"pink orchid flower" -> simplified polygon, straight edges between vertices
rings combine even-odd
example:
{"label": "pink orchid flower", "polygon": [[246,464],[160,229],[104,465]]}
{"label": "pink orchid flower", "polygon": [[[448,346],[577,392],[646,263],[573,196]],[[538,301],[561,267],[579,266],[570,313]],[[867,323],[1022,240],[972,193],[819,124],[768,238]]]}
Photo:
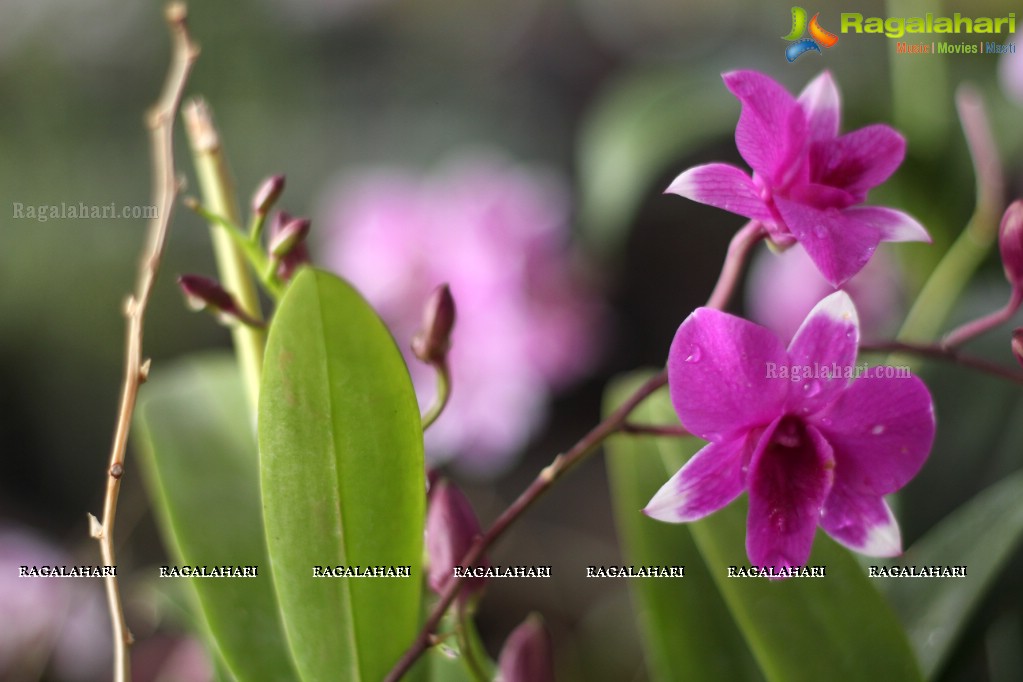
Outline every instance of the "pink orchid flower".
{"label": "pink orchid flower", "polygon": [[644,513],[669,523],[695,521],[725,506],[746,490],[749,495],[746,548],[752,564],[785,568],[807,564],[817,525],[837,541],[862,554],[887,557],[902,553],[900,529],[883,496],[902,488],[921,469],[934,441],[935,425],[932,398],[922,381],[901,368],[874,367],[853,379],[860,333],[856,311],[848,294],[840,290],[821,301],[808,315],[787,349],[768,329],[714,309],[699,308],[679,328],[669,352],[668,369],[671,399],[684,427],[709,442],[654,495]]}
{"label": "pink orchid flower", "polygon": [[875,124],[839,136],[840,96],[828,71],[821,74],[796,98],[768,76],[752,71],[739,71],[723,74],[725,85],[743,104],[735,135],[738,151],[753,170],[752,178],[735,166],[719,163],[696,166],[680,174],[668,188],[670,192],[750,218],[762,225],[771,241],[782,248],[799,241],[827,281],[837,288],[865,266],[881,241],[931,241],[927,232],[915,219],[900,211],[886,207],[862,206],[870,189],[884,182],[900,165],[905,155],[905,139],[890,126]]}

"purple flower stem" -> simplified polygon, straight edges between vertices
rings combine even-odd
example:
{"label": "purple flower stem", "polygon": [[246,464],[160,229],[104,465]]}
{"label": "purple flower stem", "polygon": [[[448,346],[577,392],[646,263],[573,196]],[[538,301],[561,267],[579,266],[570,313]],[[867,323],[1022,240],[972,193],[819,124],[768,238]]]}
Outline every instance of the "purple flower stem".
{"label": "purple flower stem", "polygon": [[753,247],[760,241],[766,237],[767,233],[762,224],[755,220],[751,220],[734,235],[729,245],[726,257],[720,275],[706,307],[722,310],[726,307],[733,294],[748,256]]}
{"label": "purple flower stem", "polygon": [[[662,370],[647,381],[615,411],[591,430],[566,452],[557,456],[498,518],[485,533],[475,541],[458,565],[473,566],[482,555],[508,528],[523,513],[564,474],[596,449],[609,436],[621,430],[628,417],[641,402],[667,383],[667,370]],[[432,643],[432,635],[462,586],[462,578],[455,578],[449,582],[414,641],[385,678],[385,682],[396,682],[405,674]]]}
{"label": "purple flower stem", "polygon": [[1014,288],[1010,299],[1003,308],[965,324],[948,333],[941,341],[941,347],[948,349],[952,349],[960,346],[967,341],[1009,320],[1012,316],[1023,304],[1023,291]]}
{"label": "purple flower stem", "polygon": [[621,425],[620,431],[632,435],[645,435],[665,437],[687,437],[693,435],[681,425],[665,425],[643,424],[632,422],[626,422]]}
{"label": "purple flower stem", "polygon": [[864,352],[891,353],[891,352],[912,354],[931,359],[941,360],[953,363],[1015,383],[1023,385],[1023,375],[1000,365],[978,358],[961,354],[956,348],[935,344],[924,344],[894,341],[868,344],[862,344],[859,349]]}

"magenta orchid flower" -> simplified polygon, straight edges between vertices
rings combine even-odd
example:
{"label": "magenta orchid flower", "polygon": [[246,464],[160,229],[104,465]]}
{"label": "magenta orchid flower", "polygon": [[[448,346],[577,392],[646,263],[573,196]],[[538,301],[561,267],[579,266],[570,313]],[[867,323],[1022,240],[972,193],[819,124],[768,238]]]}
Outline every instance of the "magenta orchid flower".
{"label": "magenta orchid flower", "polygon": [[762,225],[771,241],[782,248],[800,242],[827,281],[838,287],[862,269],[881,241],[931,241],[927,232],[916,220],[904,213],[887,207],[861,206],[869,190],[885,181],[900,165],[905,155],[905,139],[890,126],[876,124],[839,136],[840,100],[837,88],[828,71],[821,74],[796,98],[768,76],[752,71],[735,71],[722,76],[727,88],[741,101],[742,109],[735,135],[738,151],[753,170],[752,178],[735,166],[716,162],[688,169],[675,179],[667,191],[750,218]]}
{"label": "magenta orchid flower", "polygon": [[671,399],[684,427],[709,442],[654,495],[644,512],[655,519],[672,522],[695,521],[725,506],[746,490],[749,495],[746,548],[753,565],[788,567],[806,565],[817,526],[848,548],[870,556],[892,556],[902,553],[899,527],[883,496],[898,490],[916,475],[930,452],[935,430],[932,400],[922,380],[896,368],[873,368],[852,380],[859,340],[858,317],[849,296],[841,290],[822,300],[808,315],[787,349],[768,329],[714,309],[699,308],[679,328],[669,352],[668,370]]}

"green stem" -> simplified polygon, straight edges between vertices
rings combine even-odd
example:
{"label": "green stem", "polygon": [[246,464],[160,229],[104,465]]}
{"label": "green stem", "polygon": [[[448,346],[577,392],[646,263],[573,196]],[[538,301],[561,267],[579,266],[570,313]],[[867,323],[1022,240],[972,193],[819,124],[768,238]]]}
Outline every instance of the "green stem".
{"label": "green stem", "polygon": [[243,234],[240,229],[225,218],[213,212],[197,202],[189,204],[190,208],[209,222],[211,226],[219,226],[241,251],[265,288],[275,299],[279,299],[283,292],[281,282],[276,276],[276,270],[279,264],[279,259],[268,258],[259,245],[257,237],[248,237]]}
{"label": "green stem", "polygon": [[424,431],[435,422],[443,411],[449,399],[451,388],[450,373],[446,361],[442,361],[433,365],[436,371],[437,380],[435,400],[422,418],[422,427]]}
{"label": "green stem", "polygon": [[[239,225],[241,221],[234,186],[209,107],[203,100],[197,99],[186,103],[183,113],[204,204],[212,214],[223,217],[230,224]],[[246,256],[227,230],[215,222],[211,226],[211,237],[221,282],[232,294],[243,311],[255,320],[262,321],[262,313],[256,287],[247,272]],[[266,339],[264,330],[245,325],[236,325],[231,331],[246,393],[252,414],[257,410],[261,370]]]}
{"label": "green stem", "polygon": [[457,614],[456,630],[461,655],[470,673],[476,682],[486,682],[491,678],[483,669],[477,657],[477,651],[473,641],[474,627],[471,611],[469,604],[470,599],[462,599],[456,608]]}
{"label": "green stem", "polygon": [[999,219],[1002,209],[1002,192],[1004,184],[999,160],[981,98],[971,87],[963,86],[957,91],[956,104],[969,149],[976,179],[976,206],[968,224],[945,254],[919,294],[897,337],[898,341],[915,342],[930,341],[937,336],[957,299],[990,250],[997,238]]}

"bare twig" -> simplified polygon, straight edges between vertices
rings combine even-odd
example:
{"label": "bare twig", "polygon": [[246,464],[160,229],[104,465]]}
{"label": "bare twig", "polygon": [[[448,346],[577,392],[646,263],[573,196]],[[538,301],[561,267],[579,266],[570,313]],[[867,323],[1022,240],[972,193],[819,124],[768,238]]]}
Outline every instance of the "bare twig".
{"label": "bare twig", "polygon": [[[125,451],[139,387],[148,377],[149,359],[143,359],[142,346],[145,313],[158,271],[175,200],[179,190],[173,158],[173,123],[188,76],[200,50],[187,31],[187,9],[183,3],[175,2],[168,5],[165,12],[172,40],[172,59],[160,97],[147,114],[146,123],[150,136],[153,171],[152,197],[157,208],[156,217],[149,222],[147,242],[141,257],[135,291],[126,301],[124,313],[127,319],[124,381],[107,473],[102,522],[90,514],[90,534],[99,542],[103,563],[111,567],[116,565],[113,537],[121,477],[124,473]],[[105,585],[113,631],[114,653],[114,681],[125,682],[130,679],[128,646],[134,641],[125,621],[116,575],[105,577]]]}

